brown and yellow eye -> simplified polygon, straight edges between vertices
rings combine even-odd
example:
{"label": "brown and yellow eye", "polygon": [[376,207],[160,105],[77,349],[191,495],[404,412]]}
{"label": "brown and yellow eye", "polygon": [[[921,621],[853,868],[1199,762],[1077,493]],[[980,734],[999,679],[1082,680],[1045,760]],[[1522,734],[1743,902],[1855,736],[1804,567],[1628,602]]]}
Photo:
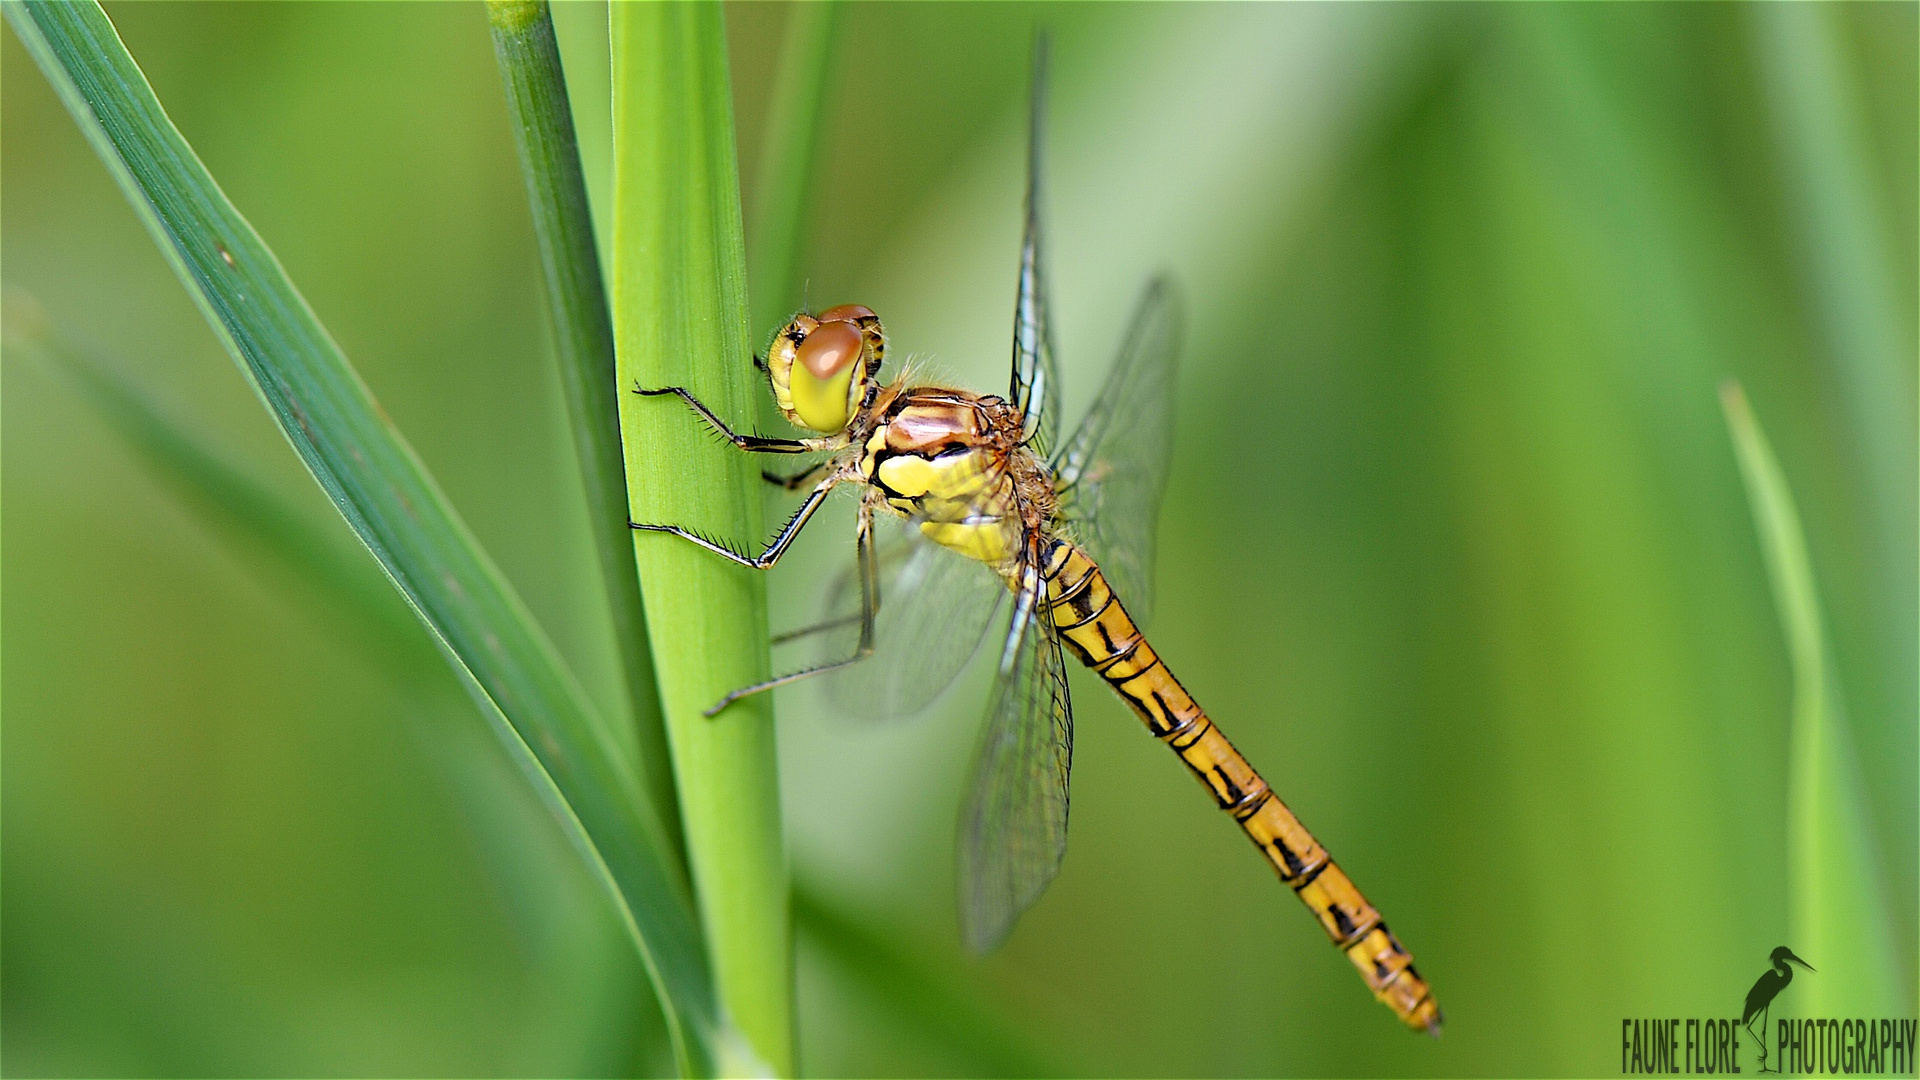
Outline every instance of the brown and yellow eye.
{"label": "brown and yellow eye", "polygon": [[859,329],[847,321],[823,321],[821,325],[798,346],[796,358],[797,362],[819,379],[829,379],[839,374],[858,359],[863,342]]}
{"label": "brown and yellow eye", "polygon": [[853,408],[850,389],[862,355],[864,340],[861,330],[852,322],[839,319],[829,321],[824,312],[819,326],[799,344],[789,379],[794,412],[807,427],[817,431],[834,432],[843,429],[851,419]]}

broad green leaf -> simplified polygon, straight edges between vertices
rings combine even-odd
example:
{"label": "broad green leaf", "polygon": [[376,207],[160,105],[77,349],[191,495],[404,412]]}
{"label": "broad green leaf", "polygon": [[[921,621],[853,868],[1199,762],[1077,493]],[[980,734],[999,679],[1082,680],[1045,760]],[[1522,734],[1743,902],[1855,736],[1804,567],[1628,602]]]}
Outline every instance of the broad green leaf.
{"label": "broad green leaf", "polygon": [[1788,760],[1788,830],[1789,947],[1818,969],[1795,994],[1805,1015],[1856,1017],[1895,1016],[1900,1010],[1884,894],[1839,689],[1830,661],[1817,592],[1798,512],[1781,469],[1740,385],[1731,379],[1721,387],[1721,397],[1751,506],[1792,667],[1793,701]]}
{"label": "broad green leaf", "polygon": [[[753,414],[740,206],[725,36],[718,4],[614,4],[612,14],[614,162],[612,303],[621,387],[685,387],[721,417],[745,425]],[[732,690],[767,678],[769,661],[764,577],[670,534],[636,533],[634,546],[673,755],[689,856],[720,1001],[752,1057],[722,1062],[728,1070],[792,1073],[792,957],[771,699],[765,693],[737,702],[710,720],[701,712]],[[677,524],[757,551],[762,538],[759,463],[719,440],[676,398],[620,394],[631,516],[637,522]]]}
{"label": "broad green leaf", "polygon": [[699,927],[640,782],[545,636],[314,315],[266,245],[226,197],[170,120],[97,3],[9,3],[8,18],[309,470],[426,626],[611,894],[655,982],[684,1070],[705,1070],[715,1027],[712,992]]}
{"label": "broad green leaf", "polygon": [[543,0],[488,0],[490,23],[538,241],[561,379],[588,505],[588,518],[639,748],[639,765],[668,840],[681,859],[679,818],[627,521],[624,467],[620,449],[612,330],[574,124],[549,5]]}

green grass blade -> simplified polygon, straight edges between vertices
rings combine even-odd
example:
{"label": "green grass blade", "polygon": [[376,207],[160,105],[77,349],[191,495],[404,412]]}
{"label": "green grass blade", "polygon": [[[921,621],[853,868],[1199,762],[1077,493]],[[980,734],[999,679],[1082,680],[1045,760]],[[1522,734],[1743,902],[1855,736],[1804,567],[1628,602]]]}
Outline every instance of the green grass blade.
{"label": "green grass blade", "polygon": [[259,236],[231,204],[168,117],[97,3],[9,3],[6,16],[113,175],[303,461],[433,634],[478,703],[567,827],[595,874],[605,882],[653,977],[684,1068],[705,1069],[713,1024],[710,980],[698,925],[638,778],[518,597],[479,547],[413,451],[385,416]]}
{"label": "green grass blade", "polygon": [[1739,383],[1729,380],[1721,388],[1722,402],[1749,497],[1792,667],[1793,709],[1790,728],[1787,833],[1790,940],[1785,943],[1817,968],[1798,1004],[1807,1016],[1888,1017],[1901,1012],[1892,959],[1893,938],[1839,691],[1828,653],[1819,602],[1796,506],[1781,469]]}
{"label": "green grass blade", "polygon": [[621,456],[612,329],[569,100],[549,7],[545,0],[489,0],[488,9],[496,56],[501,70],[540,251],[563,388],[588,505],[588,517],[639,747],[641,772],[675,855],[683,858],[676,798],[627,520],[624,465]]}
{"label": "green grass blade", "polygon": [[[724,29],[718,4],[614,4],[611,21],[614,92],[613,304],[621,386],[685,386],[721,416],[743,424],[753,411],[739,196]],[[711,720],[701,712],[731,690],[765,678],[769,672],[765,584],[760,572],[731,564],[675,536],[644,532],[634,541],[696,888],[722,1006],[758,1060],[727,1062],[731,1069],[792,1073],[792,959],[771,700],[763,694],[737,703]],[[620,394],[631,510],[635,521],[673,523],[755,548],[763,538],[758,462],[720,442],[678,400]]]}
{"label": "green grass blade", "polygon": [[[472,706],[470,697],[440,679],[422,677],[446,664],[430,635],[355,540],[331,521],[320,521],[240,466],[238,457],[149,393],[126,367],[80,347],[49,324],[33,298],[11,291],[5,296],[4,349],[9,359],[26,359],[91,407],[167,494],[230,551],[250,564],[271,587],[282,588],[344,648],[389,682],[395,718],[405,726],[455,803],[494,886],[518,897],[531,875],[553,874],[555,864],[530,852],[527,828],[541,822],[507,812],[500,784],[520,782],[500,768],[490,733],[448,725]],[[657,1011],[625,1019],[618,1039],[640,1049],[636,1064],[653,1066],[639,1075],[661,1075],[673,1068],[669,1040]],[[538,1027],[538,1017],[521,1017]]]}
{"label": "green grass blade", "polygon": [[830,0],[790,5],[752,192],[752,251],[748,262],[751,329],[755,341],[774,332],[781,321],[798,307],[802,299],[797,270],[814,156],[828,76],[836,4]]}
{"label": "green grass blade", "polygon": [[569,0],[549,11],[562,57],[576,137],[602,267],[611,266],[611,87],[608,0]]}
{"label": "green grass blade", "polygon": [[307,581],[306,593],[325,607],[330,618],[351,632],[351,640],[373,645],[365,652],[391,674],[404,675],[432,651],[431,642],[409,610],[358,549],[349,550],[288,503],[249,476],[225,454],[207,445],[117,369],[74,345],[49,324],[44,312],[32,298],[8,291],[0,331],[6,352],[27,358],[86,401],[150,468],[165,487],[225,539],[244,549],[266,554]]}
{"label": "green grass blade", "polygon": [[[496,886],[513,893],[528,873],[552,873],[550,862],[528,859],[524,820],[502,817],[501,782],[508,782],[483,743],[491,735],[448,727],[441,719],[459,716],[470,703],[466,694],[453,703],[448,684],[421,676],[445,663],[431,637],[360,546],[331,522],[319,522],[237,464],[237,457],[155,400],[125,367],[81,348],[52,326],[33,298],[10,291],[6,294],[3,336],[6,355],[30,361],[92,408],[165,490],[235,554],[256,562],[264,580],[289,588],[305,611],[329,628],[342,648],[351,650],[391,684],[397,718],[406,725],[456,801]],[[647,1057],[671,1069],[668,1041],[660,1020],[642,1017],[620,1037],[654,1049]]]}

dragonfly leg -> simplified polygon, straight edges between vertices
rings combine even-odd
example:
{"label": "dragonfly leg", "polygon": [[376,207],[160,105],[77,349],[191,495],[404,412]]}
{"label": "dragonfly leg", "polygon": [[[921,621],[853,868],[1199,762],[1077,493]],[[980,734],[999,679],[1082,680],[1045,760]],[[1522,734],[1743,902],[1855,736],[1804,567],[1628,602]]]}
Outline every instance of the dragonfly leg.
{"label": "dragonfly leg", "polygon": [[756,569],[766,569],[774,566],[813,514],[824,501],[827,495],[842,479],[837,476],[830,476],[818,484],[796,510],[782,530],[759,556],[749,556],[723,543],[679,526],[628,522],[631,529],[642,531],[664,532],[684,538],[705,549],[741,565]]}
{"label": "dragonfly leg", "polygon": [[831,462],[822,462],[814,466],[795,474],[785,475],[763,470],[762,477],[766,482],[783,488],[788,491],[795,491],[816,479],[821,471],[830,466]]}
{"label": "dragonfly leg", "polygon": [[[849,666],[870,656],[874,648],[874,622],[880,599],[877,562],[872,551],[871,507],[863,501],[859,514],[856,545],[861,578],[862,610],[858,617],[861,629],[859,642],[853,655],[844,659],[814,666],[786,674],[733,691],[704,711],[703,715],[711,718],[737,700],[806,678]],[[826,628],[829,624],[823,624],[798,632],[804,634]],[[842,619],[832,622],[843,626],[848,620]]]}
{"label": "dragonfly leg", "polygon": [[738,448],[750,452],[791,454],[804,453],[816,448],[807,441],[738,434],[687,390],[680,387],[669,387],[650,389],[636,388],[634,392],[643,396],[676,395],[708,423],[710,427]]}
{"label": "dragonfly leg", "polygon": [[771,645],[776,646],[787,644],[808,636],[857,624],[863,617],[858,614],[850,614],[774,635],[770,640]]}

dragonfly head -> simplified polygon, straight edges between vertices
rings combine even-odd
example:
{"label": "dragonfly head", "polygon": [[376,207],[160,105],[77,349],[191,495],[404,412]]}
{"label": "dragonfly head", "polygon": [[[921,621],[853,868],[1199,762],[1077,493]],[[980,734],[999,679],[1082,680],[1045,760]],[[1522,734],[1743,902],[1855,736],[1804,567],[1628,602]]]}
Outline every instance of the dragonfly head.
{"label": "dragonfly head", "polygon": [[870,309],[857,305],[841,305],[820,312],[817,316],[798,314],[776,335],[767,353],[768,376],[779,408],[790,421],[809,430],[831,434],[844,430],[852,421],[878,375],[884,356],[884,334],[878,317]]}

